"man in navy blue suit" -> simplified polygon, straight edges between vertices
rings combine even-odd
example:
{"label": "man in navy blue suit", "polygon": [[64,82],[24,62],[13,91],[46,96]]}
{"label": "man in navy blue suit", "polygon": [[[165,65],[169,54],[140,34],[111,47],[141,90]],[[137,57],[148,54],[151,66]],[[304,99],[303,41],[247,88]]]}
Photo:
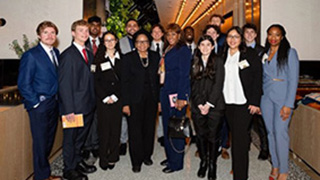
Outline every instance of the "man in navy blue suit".
{"label": "man in navy blue suit", "polygon": [[45,21],[39,24],[36,31],[40,42],[37,46],[24,53],[21,59],[18,80],[18,86],[20,93],[23,97],[23,101],[29,115],[30,120],[30,124],[33,142],[33,155],[34,177],[35,180],[45,180],[43,179],[56,180],[61,179],[61,177],[57,177],[51,176],[50,164],[49,164],[48,159],[53,145],[58,119],[58,104],[57,100],[58,84],[58,77],[57,72],[59,52],[56,48],[52,47],[56,41],[58,30],[55,24],[49,21]]}

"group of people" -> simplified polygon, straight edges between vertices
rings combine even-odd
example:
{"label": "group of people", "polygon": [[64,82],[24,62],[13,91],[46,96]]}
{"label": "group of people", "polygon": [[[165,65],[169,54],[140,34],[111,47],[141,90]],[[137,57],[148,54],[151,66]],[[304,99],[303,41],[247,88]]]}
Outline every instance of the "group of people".
{"label": "group of people", "polygon": [[63,133],[63,158],[64,164],[63,177],[70,180],[83,180],[88,179],[86,174],[96,172],[95,161],[99,157],[99,167],[104,170],[112,170],[125,150],[128,142],[133,173],[139,173],[143,164],[149,166],[153,164],[152,157],[155,137],[157,113],[161,111],[160,123],[166,159],[161,162],[164,173],[172,173],[183,169],[184,150],[186,142],[185,138],[172,138],[168,136],[168,124],[172,116],[181,117],[186,116],[186,109],[190,106],[200,160],[197,176],[203,179],[206,175],[209,180],[216,180],[217,161],[220,146],[226,152],[229,130],[230,134],[233,179],[238,180],[248,179],[250,132],[253,116],[257,116],[254,121],[258,121],[261,148],[259,159],[266,160],[271,154],[272,170],[268,179],[275,180],[285,180],[288,175],[288,160],[289,144],[288,127],[294,103],[299,71],[299,62],[297,54],[287,41],[285,28],[278,24],[273,24],[267,30],[267,37],[264,49],[255,41],[257,30],[255,25],[247,24],[242,28],[235,26],[229,29],[226,34],[222,33],[220,27],[223,22],[223,17],[214,14],[196,44],[194,40],[194,28],[186,27],[183,31],[178,24],[170,23],[165,30],[160,24],[153,25],[150,33],[140,28],[138,21],[129,18],[125,28],[127,35],[119,39],[115,33],[110,31],[101,34],[101,19],[95,15],[87,20],[77,20],[71,25],[72,44],[60,54],[54,46],[59,30],[53,22],[45,21],[39,24],[37,30],[39,44],[25,53],[21,59],[18,81],[18,87],[29,115],[33,141],[34,179],[39,180],[47,179],[54,180],[63,178],[51,175],[48,159],[53,143],[59,115],[69,122],[77,121],[80,114],[84,125],[76,128],[64,128]]}

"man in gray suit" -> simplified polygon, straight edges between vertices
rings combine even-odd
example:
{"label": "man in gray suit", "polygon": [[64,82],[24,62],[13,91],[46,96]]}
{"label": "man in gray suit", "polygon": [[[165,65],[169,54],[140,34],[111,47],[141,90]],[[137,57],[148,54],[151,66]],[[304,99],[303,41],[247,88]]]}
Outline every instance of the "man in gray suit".
{"label": "man in gray suit", "polygon": [[120,42],[120,47],[122,54],[126,54],[126,53],[130,52],[135,49],[134,46],[132,39],[134,34],[140,29],[140,28],[137,21],[134,19],[129,19],[126,24],[125,30],[126,30],[127,35],[120,39],[119,44]]}
{"label": "man in gray suit", "polygon": [[[120,39],[119,44],[120,42],[120,47],[122,54],[125,54],[134,50],[135,49],[134,46],[133,39],[132,41],[133,36],[140,28],[137,21],[134,19],[130,19],[126,22],[126,26],[125,28],[127,35]],[[127,121],[125,116],[123,116],[122,121],[121,133],[120,142],[121,142],[119,154],[121,155],[125,155],[126,153],[128,137],[128,128]]]}

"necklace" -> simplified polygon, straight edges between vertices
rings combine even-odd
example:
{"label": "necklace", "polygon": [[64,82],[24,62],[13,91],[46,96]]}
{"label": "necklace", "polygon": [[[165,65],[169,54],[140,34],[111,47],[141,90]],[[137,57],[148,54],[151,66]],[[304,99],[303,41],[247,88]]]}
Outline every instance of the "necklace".
{"label": "necklace", "polygon": [[[139,56],[141,63],[144,68],[148,67],[149,64],[148,53],[146,58],[142,58],[139,53]],[[145,63],[144,60],[143,59],[145,59]]]}

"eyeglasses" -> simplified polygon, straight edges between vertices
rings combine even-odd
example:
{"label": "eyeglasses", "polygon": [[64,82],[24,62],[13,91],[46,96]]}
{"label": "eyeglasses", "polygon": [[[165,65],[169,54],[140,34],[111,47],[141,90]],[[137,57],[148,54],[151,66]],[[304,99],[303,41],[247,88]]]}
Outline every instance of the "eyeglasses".
{"label": "eyeglasses", "polygon": [[136,44],[148,44],[150,42],[147,40],[143,40],[145,41],[136,41]]}
{"label": "eyeglasses", "polygon": [[227,38],[232,39],[240,39],[240,36],[238,35],[233,36],[229,35],[228,34]]}
{"label": "eyeglasses", "polygon": [[109,42],[114,42],[116,40],[114,39],[108,39],[103,42],[111,43]]}

